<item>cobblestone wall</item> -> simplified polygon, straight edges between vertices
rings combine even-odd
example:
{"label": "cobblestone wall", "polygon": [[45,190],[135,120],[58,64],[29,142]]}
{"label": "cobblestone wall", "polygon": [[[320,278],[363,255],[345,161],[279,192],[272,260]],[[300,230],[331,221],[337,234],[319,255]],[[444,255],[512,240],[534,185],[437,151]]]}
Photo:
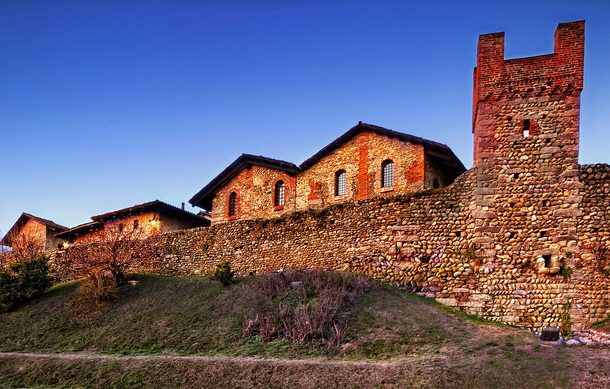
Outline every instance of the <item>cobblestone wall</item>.
{"label": "cobblestone wall", "polygon": [[[350,199],[357,199],[362,191],[381,195],[373,199],[324,204],[325,208],[302,211],[262,220],[246,220],[159,235],[168,250],[148,271],[176,275],[209,274],[219,262],[229,261],[241,275],[287,269],[324,268],[360,273],[403,287],[474,314],[531,329],[573,322],[575,331],[610,316],[610,166],[605,164],[578,166],[579,114],[583,75],[584,22],[559,24],[555,37],[555,54],[514,60],[504,60],[504,34],[489,34],[480,37],[474,92],[474,114],[475,166],[444,189],[390,197],[379,192],[379,167],[383,159],[393,157],[391,149],[375,149],[375,139],[368,136],[359,137],[311,170],[315,177],[326,176],[331,180],[338,160],[351,171],[354,184],[348,193]],[[421,157],[421,166],[412,167],[407,161],[397,161],[399,166],[411,166],[403,170],[396,169],[397,177],[417,190],[423,188],[426,169]],[[371,167],[367,177],[354,176],[359,165]],[[294,200],[297,209],[311,205],[312,198]],[[246,178],[235,181],[251,185]],[[326,194],[333,188],[328,180]],[[270,202],[271,192],[263,195]]]}
{"label": "cobblestone wall", "polygon": [[[589,165],[581,168],[583,206],[572,254],[561,258],[561,263],[545,265],[540,253],[517,245],[502,249],[503,255],[485,259],[475,255],[482,241],[475,232],[477,207],[476,190],[477,178],[474,170],[468,171],[447,188],[413,195],[338,204],[319,211],[313,210],[295,213],[284,218],[245,221],[162,234],[169,251],[150,271],[176,275],[209,274],[218,262],[231,261],[233,268],[241,275],[286,269],[323,268],[356,272],[432,297],[445,304],[492,319],[531,328],[560,324],[561,314],[569,313],[577,328],[583,328],[610,315],[610,278],[605,275],[593,248],[595,241],[610,245],[610,217],[605,205],[610,199],[610,167],[606,165]],[[524,242],[541,239],[539,229],[524,226],[519,233]],[[562,268],[562,272],[548,272],[554,266]]]}

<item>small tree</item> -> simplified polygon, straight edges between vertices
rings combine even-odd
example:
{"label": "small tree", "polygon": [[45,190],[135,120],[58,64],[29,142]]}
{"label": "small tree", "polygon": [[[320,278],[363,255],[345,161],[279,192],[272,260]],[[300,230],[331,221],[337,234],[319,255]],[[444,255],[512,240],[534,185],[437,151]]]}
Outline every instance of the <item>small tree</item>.
{"label": "small tree", "polygon": [[99,234],[96,242],[74,246],[69,248],[56,259],[56,263],[70,276],[74,278],[85,278],[98,300],[104,300],[112,296],[115,288],[123,283],[127,272],[147,268],[154,259],[162,253],[162,248],[154,238],[150,238],[148,232],[141,228],[123,228],[119,225],[113,224],[106,226]]}
{"label": "small tree", "polygon": [[20,234],[15,232],[11,232],[5,237],[5,241],[10,243],[10,251],[0,253],[0,267],[7,267],[15,263],[18,263],[40,257],[44,254],[45,246],[45,241],[39,237],[32,234]]}
{"label": "small tree", "polygon": [[225,286],[231,285],[234,281],[234,273],[231,269],[231,265],[229,261],[225,261],[216,265],[216,269],[211,278],[220,282]]}

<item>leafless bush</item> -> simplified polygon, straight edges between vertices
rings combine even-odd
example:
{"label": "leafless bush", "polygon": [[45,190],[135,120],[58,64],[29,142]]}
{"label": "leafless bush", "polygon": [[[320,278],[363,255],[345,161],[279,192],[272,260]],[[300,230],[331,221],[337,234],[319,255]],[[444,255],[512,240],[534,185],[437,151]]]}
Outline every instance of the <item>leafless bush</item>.
{"label": "leafless bush", "polygon": [[124,282],[126,273],[132,270],[146,268],[157,256],[161,255],[163,248],[155,239],[147,239],[147,233],[139,228],[127,229],[112,225],[106,227],[100,234],[97,242],[70,247],[63,253],[57,256],[55,262],[67,275],[73,278],[84,278],[91,290],[91,294],[101,301],[112,297],[116,288]]}
{"label": "leafless bush", "polygon": [[101,299],[95,295],[97,292],[88,281],[78,287],[70,297],[66,303],[66,308],[72,321],[81,324],[85,324],[102,315],[107,305],[107,299]]}
{"label": "leafless bush", "polygon": [[7,267],[14,263],[18,263],[39,257],[44,253],[45,245],[45,241],[32,234],[20,234],[13,232],[5,236],[5,240],[10,243],[11,247],[10,251],[6,252],[0,254],[0,267]]}
{"label": "leafless bush", "polygon": [[284,338],[296,343],[318,340],[329,345],[341,345],[347,329],[347,315],[349,310],[363,293],[371,287],[371,282],[363,278],[345,274],[323,271],[308,270],[277,273],[260,276],[251,283],[244,285],[248,290],[246,294],[253,308],[246,320],[242,332],[248,336],[259,335],[265,342],[280,338]]}

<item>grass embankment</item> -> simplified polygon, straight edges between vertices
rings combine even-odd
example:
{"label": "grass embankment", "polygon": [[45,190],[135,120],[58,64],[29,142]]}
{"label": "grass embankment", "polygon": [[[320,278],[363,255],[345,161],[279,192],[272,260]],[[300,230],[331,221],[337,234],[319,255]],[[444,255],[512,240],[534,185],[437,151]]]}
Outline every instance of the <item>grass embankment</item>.
{"label": "grass embankment", "polygon": [[[481,322],[444,308],[433,302],[387,286],[375,285],[347,312],[349,329],[341,346],[329,348],[315,343],[294,345],[282,339],[266,343],[258,337],[244,337],[241,331],[247,313],[251,311],[248,289],[249,279],[227,288],[206,279],[138,276],[139,284],[122,288],[116,301],[109,304],[101,315],[87,323],[74,323],[67,308],[76,287],[74,283],[57,286],[40,299],[14,312],[0,315],[0,350],[28,352],[73,352],[120,355],[194,355],[217,356],[221,359],[159,358],[133,358],[127,359],[0,357],[0,387],[13,387],[37,385],[59,387],[190,387],[200,385],[211,387],[261,386],[266,387],[396,387],[422,386],[439,387],[600,387],[608,382],[610,350],[595,348],[568,349],[542,344],[526,331]],[[240,360],[249,356],[288,359],[313,359],[309,361]]]}

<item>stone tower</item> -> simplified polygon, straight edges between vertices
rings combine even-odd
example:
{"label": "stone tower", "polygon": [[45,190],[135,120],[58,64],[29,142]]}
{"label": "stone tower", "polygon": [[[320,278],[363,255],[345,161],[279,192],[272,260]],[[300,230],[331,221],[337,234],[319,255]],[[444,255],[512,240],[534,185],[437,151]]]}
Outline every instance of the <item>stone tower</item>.
{"label": "stone tower", "polygon": [[477,65],[474,72],[473,115],[474,150],[474,166],[477,177],[474,208],[472,212],[477,256],[490,262],[512,264],[518,267],[534,260],[542,273],[558,271],[563,261],[574,257],[578,250],[576,226],[581,200],[579,195],[578,158],[580,96],[583,86],[584,56],[584,21],[558,24],[555,34],[554,54],[506,60],[504,56],[504,33],[482,34],[478,42]]}

